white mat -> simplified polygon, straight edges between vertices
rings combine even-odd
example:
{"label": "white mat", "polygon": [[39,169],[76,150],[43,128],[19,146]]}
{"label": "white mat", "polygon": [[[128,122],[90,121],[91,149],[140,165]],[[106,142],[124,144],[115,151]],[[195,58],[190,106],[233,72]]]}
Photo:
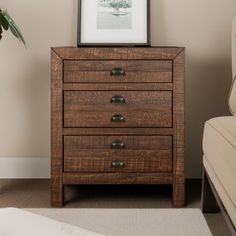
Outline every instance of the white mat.
{"label": "white mat", "polygon": [[30,212],[14,208],[6,208],[0,210],[0,236],[104,236],[90,231],[85,230],[85,229],[60,222],[54,220],[46,217],[34,214]]}
{"label": "white mat", "polygon": [[63,222],[78,226],[82,228],[110,236],[212,236],[203,215],[199,209],[27,209],[30,211]]}

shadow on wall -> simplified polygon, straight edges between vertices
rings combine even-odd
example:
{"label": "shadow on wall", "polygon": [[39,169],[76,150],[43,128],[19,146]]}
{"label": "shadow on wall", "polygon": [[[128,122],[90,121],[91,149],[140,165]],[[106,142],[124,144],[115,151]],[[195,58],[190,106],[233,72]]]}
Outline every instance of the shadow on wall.
{"label": "shadow on wall", "polygon": [[228,102],[228,95],[232,81],[231,66],[231,60],[228,59],[216,60],[195,60],[191,55],[190,59],[187,55],[186,62],[186,133],[186,172],[187,176],[194,176],[198,177],[199,173],[202,169],[202,138],[205,121],[214,117],[229,115]]}

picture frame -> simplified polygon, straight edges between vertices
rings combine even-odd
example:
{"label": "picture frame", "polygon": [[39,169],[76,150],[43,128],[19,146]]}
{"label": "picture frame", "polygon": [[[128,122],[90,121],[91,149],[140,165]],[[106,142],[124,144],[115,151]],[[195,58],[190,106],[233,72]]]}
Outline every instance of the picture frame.
{"label": "picture frame", "polygon": [[78,47],[85,46],[150,46],[150,0],[78,0]]}

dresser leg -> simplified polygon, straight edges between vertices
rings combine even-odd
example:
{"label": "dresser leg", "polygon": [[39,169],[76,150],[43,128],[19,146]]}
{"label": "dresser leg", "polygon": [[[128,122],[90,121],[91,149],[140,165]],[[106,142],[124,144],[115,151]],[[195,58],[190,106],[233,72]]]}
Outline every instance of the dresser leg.
{"label": "dresser leg", "polygon": [[173,183],[173,194],[172,199],[173,203],[173,207],[179,208],[184,206],[185,204],[185,186],[184,179],[183,181],[175,183]]}
{"label": "dresser leg", "polygon": [[52,186],[51,193],[51,206],[54,207],[58,208],[63,207],[64,203],[64,185],[60,185],[58,186]]}

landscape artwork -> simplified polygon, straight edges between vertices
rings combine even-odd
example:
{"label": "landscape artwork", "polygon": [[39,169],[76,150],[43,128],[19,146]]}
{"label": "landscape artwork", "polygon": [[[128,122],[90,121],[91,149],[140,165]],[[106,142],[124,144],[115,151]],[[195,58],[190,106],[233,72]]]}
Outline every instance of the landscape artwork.
{"label": "landscape artwork", "polygon": [[100,30],[117,30],[132,29],[132,0],[97,0],[97,29]]}
{"label": "landscape artwork", "polygon": [[78,22],[78,45],[103,45],[112,46],[116,45],[119,46],[128,45],[132,46],[139,45],[150,45],[150,0],[78,0],[79,11]]}

